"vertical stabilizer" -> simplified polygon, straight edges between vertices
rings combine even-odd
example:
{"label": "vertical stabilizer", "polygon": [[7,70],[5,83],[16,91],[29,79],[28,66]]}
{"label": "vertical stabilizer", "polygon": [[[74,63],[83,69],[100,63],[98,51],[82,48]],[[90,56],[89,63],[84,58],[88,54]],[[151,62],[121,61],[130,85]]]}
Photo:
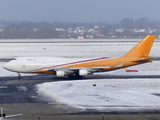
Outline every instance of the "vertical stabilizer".
{"label": "vertical stabilizer", "polygon": [[147,36],[133,48],[126,54],[122,57],[147,57],[149,54],[154,41],[156,37],[156,35],[149,35]]}

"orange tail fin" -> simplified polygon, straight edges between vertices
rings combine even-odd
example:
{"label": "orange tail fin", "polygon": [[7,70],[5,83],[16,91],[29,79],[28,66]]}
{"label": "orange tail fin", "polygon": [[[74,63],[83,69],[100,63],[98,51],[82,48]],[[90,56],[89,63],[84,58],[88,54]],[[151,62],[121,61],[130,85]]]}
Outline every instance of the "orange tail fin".
{"label": "orange tail fin", "polygon": [[133,48],[126,54],[122,57],[147,57],[149,54],[154,41],[156,37],[156,35],[149,35],[147,36]]}

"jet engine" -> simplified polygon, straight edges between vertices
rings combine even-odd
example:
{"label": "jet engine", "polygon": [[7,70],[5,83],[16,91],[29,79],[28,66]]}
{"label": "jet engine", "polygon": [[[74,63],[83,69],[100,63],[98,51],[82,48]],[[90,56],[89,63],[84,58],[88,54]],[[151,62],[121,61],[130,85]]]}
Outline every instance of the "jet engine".
{"label": "jet engine", "polygon": [[87,70],[79,70],[79,74],[80,76],[84,76],[90,74],[92,74]]}
{"label": "jet engine", "polygon": [[65,76],[65,72],[63,71],[56,71],[56,75],[57,77],[61,77]]}

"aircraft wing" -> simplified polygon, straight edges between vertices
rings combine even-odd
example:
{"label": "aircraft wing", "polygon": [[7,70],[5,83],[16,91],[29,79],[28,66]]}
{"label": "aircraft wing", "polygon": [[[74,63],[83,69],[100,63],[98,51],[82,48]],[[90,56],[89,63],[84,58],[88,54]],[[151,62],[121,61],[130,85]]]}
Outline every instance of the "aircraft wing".
{"label": "aircraft wing", "polygon": [[125,64],[123,63],[121,63],[115,66],[104,66],[92,67],[88,67],[84,68],[86,67],[82,68],[70,68],[68,69],[73,70],[78,69],[76,70],[84,69],[94,71],[98,71],[109,68],[114,67],[121,67]]}
{"label": "aircraft wing", "polygon": [[17,116],[21,116],[23,114],[16,114],[14,115],[8,115],[3,118],[5,118]]}
{"label": "aircraft wing", "polygon": [[69,68],[52,68],[47,71],[52,71],[56,72],[57,76],[62,76],[60,75],[64,76],[62,75],[68,75],[76,73],[76,74],[79,73],[79,75],[83,76],[84,75],[91,74],[95,72],[100,72],[104,70],[105,69],[113,67],[121,67],[125,64],[123,63],[121,63],[115,66],[105,66],[91,67],[81,67],[75,68],[77,67]]}

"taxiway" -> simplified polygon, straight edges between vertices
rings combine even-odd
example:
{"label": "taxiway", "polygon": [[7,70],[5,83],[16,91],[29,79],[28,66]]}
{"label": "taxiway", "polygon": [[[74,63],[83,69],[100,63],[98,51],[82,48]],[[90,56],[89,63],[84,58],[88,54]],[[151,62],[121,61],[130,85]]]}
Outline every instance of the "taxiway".
{"label": "taxiway", "polygon": [[[57,78],[53,76],[47,76],[49,77],[41,76],[25,76],[20,80],[15,77],[1,77],[0,80],[0,106],[4,108],[4,111],[8,114],[13,114],[22,113],[23,115],[24,116],[19,116],[11,119],[16,120],[29,120],[27,119],[38,120],[40,116],[42,118],[40,119],[54,120],[52,119],[64,120],[62,119],[69,120],[79,119],[90,120],[95,120],[102,119],[102,118],[104,114],[105,119],[107,119],[122,120],[120,119],[127,120],[127,119],[134,120],[136,116],[138,118],[136,119],[147,120],[148,116],[153,119],[160,119],[160,111],[151,110],[137,111],[136,112],[131,110],[118,112],[119,111],[101,112],[95,111],[91,109],[90,109],[83,111],[65,104],[61,104],[56,102],[53,103],[53,100],[51,103],[47,102],[44,98],[39,96],[36,89],[35,85],[46,82],[68,81],[68,77],[61,78]],[[93,76],[88,76],[83,79],[83,83],[84,81],[89,79],[92,80],[97,79],[105,80],[110,79],[115,79],[126,78],[126,76],[118,76],[114,75],[110,76],[104,76],[100,75],[98,79],[97,75],[91,75]],[[155,78],[160,79],[160,76],[134,76],[136,78],[146,79],[151,78]],[[128,76],[128,79],[131,79],[133,76]],[[75,81],[77,80],[72,80]]]}

